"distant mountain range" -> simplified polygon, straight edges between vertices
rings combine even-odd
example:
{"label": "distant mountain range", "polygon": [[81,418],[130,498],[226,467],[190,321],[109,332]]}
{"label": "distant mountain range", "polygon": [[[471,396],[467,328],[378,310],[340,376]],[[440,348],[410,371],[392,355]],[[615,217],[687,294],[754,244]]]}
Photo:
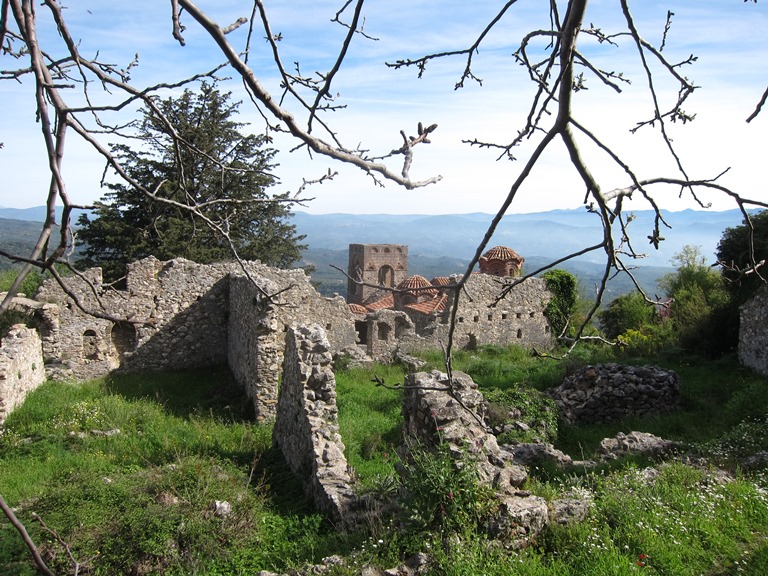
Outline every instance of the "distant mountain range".
{"label": "distant mountain range", "polygon": [[[317,215],[296,211],[293,220],[299,234],[305,234],[308,247],[301,264],[315,266],[314,279],[323,293],[346,293],[346,279],[330,265],[346,269],[348,245],[352,243],[384,243],[409,245],[409,272],[431,277],[464,272],[492,219],[492,215],[479,213],[456,215],[367,215],[337,214]],[[526,258],[525,270],[535,270],[547,263],[600,241],[602,229],[598,215],[582,209],[524,214],[510,214],[503,218],[488,246],[503,245],[511,248]],[[670,259],[686,245],[700,246],[704,255],[713,261],[717,245],[725,229],[742,223],[742,214],[737,210],[717,212],[687,210],[663,214],[671,228],[662,228],[663,240],[657,251],[648,241],[655,215],[652,211],[637,211],[629,229],[633,233],[635,250],[646,252],[647,258],[634,262],[639,266],[636,274],[642,285],[652,293],[657,290],[656,280],[671,270]],[[45,207],[22,209],[0,208],[0,244],[5,248],[18,245],[22,227],[28,242],[29,234],[45,217]],[[579,277],[584,290],[589,291],[602,275],[604,254],[594,252],[560,265]],[[610,283],[611,295],[623,293],[632,288],[628,279],[620,278]],[[27,221],[24,225],[11,221]]]}

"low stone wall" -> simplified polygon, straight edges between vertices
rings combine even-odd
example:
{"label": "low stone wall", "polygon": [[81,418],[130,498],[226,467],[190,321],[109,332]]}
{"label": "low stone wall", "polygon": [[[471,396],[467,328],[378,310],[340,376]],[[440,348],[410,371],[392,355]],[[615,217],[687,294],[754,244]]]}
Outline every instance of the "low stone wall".
{"label": "low stone wall", "polygon": [[679,404],[679,380],[676,373],[653,366],[632,367],[612,363],[608,364],[589,366],[564,379],[561,385],[549,391],[557,403],[561,418],[568,423],[599,423],[614,422],[629,416],[646,416],[675,410]]}
{"label": "low stone wall", "polygon": [[332,357],[330,345],[322,327],[312,324],[289,329],[287,333],[282,379],[277,408],[277,416],[273,432],[273,443],[279,447],[292,471],[304,482],[305,489],[320,511],[328,515],[342,527],[353,524],[358,501],[353,490],[353,482],[344,453],[345,448],[339,432],[335,377],[331,368]]}
{"label": "low stone wall", "polygon": [[9,413],[17,406],[23,402],[29,392],[35,389],[45,381],[45,372],[43,363],[42,342],[37,332],[20,324],[13,326],[3,338],[0,347],[0,425],[4,422]]}
{"label": "low stone wall", "polygon": [[740,314],[740,326],[738,350],[739,358],[742,364],[753,369],[760,374],[768,376],[768,285],[757,291],[755,296],[741,307]]}
{"label": "low stone wall", "polygon": [[513,462],[514,455],[511,451],[499,446],[494,435],[487,430],[483,417],[483,397],[476,385],[466,373],[454,372],[450,383],[446,374],[434,371],[430,374],[421,372],[407,376],[403,405],[405,436],[417,439],[420,444],[428,448],[446,443],[453,458],[458,462],[466,458],[476,464],[480,482],[492,487],[499,500],[498,511],[484,522],[489,536],[522,545],[542,530],[549,520],[549,512],[545,499],[523,492],[519,488],[527,478],[526,468]]}

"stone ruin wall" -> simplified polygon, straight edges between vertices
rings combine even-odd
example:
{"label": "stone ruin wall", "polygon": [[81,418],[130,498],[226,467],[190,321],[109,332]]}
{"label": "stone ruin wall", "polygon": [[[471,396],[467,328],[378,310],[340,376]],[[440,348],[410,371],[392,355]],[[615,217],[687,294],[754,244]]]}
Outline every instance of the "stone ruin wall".
{"label": "stone ruin wall", "polygon": [[27,394],[42,384],[46,378],[42,352],[42,342],[36,330],[18,324],[11,327],[8,333],[4,335],[0,344],[0,426],[4,421],[8,414],[17,406],[22,403]]}
{"label": "stone ruin wall", "polygon": [[[456,316],[457,320],[453,343],[459,349],[473,349],[485,345],[507,345],[516,344],[526,348],[551,349],[553,342],[549,323],[543,311],[551,297],[543,279],[531,278],[513,288],[504,299],[491,308],[505,283],[500,278],[482,274],[472,274],[465,286]],[[396,350],[407,353],[419,351],[439,349],[447,344],[451,318],[450,307],[444,311],[426,315],[389,310],[378,311],[368,316],[367,342],[370,356],[380,360],[390,359]]]}
{"label": "stone ruin wall", "polygon": [[326,298],[319,295],[301,270],[280,271],[260,265],[257,283],[265,292],[279,295],[269,300],[243,273],[229,275],[228,363],[234,376],[254,401],[258,420],[274,419],[277,400],[278,377],[280,373],[285,345],[285,336],[290,327],[309,322],[315,322],[323,327],[334,351],[355,345],[356,337],[353,318],[344,299],[340,297]]}
{"label": "stone ruin wall", "polygon": [[482,521],[490,538],[505,540],[516,546],[525,545],[549,523],[549,509],[544,498],[532,495],[521,488],[527,478],[527,469],[516,462],[514,452],[507,447],[498,444],[494,435],[487,430],[483,413],[484,399],[476,384],[466,373],[454,372],[450,393],[444,390],[449,384],[447,375],[438,371],[429,373],[421,372],[407,376],[403,401],[404,432],[407,437],[416,438],[421,445],[429,449],[441,444],[447,445],[449,453],[459,467],[466,458],[473,461],[477,467],[479,481],[492,488],[499,503],[497,511]]}
{"label": "stone ruin wall", "polygon": [[763,375],[768,376],[768,286],[764,286],[756,293],[754,297],[742,306],[740,312],[740,327],[738,349],[739,360],[744,365]]}
{"label": "stone ruin wall", "polygon": [[280,270],[255,262],[245,263],[250,279],[237,263],[223,263],[206,265],[180,259],[164,262],[151,257],[129,265],[125,290],[103,286],[100,268],[85,271],[86,280],[70,279],[70,286],[83,308],[126,321],[115,321],[86,314],[51,280],[45,282],[36,296],[41,302],[30,301],[49,317],[50,329],[45,330],[44,352],[49,378],[82,380],[102,376],[116,369],[133,372],[169,370],[228,364],[236,378],[253,400],[258,420],[274,418],[277,398],[277,386],[286,332],[289,326],[308,321],[321,322],[335,350],[354,345],[356,337],[352,315],[343,297],[325,298],[316,291],[302,270]]}
{"label": "stone ruin wall", "polygon": [[59,348],[57,356],[45,357],[51,377],[82,380],[102,376],[117,368],[129,371],[148,371],[185,368],[219,364],[226,362],[228,292],[226,278],[231,264],[202,265],[184,260],[160,261],[152,257],[129,265],[126,290],[117,290],[103,285],[100,268],[90,269],[83,274],[93,285],[93,290],[85,280],[69,279],[71,289],[86,310],[128,320],[117,322],[87,314],[65,295],[53,280],[47,280],[38,292],[36,300],[58,304],[60,313]]}
{"label": "stone ruin wall", "polygon": [[273,434],[273,443],[280,448],[289,467],[304,483],[305,490],[320,511],[327,514],[339,525],[352,525],[357,502],[354,490],[354,482],[344,455],[345,448],[339,431],[335,376],[332,370],[331,346],[322,327],[316,323],[289,329],[286,336],[283,376]]}

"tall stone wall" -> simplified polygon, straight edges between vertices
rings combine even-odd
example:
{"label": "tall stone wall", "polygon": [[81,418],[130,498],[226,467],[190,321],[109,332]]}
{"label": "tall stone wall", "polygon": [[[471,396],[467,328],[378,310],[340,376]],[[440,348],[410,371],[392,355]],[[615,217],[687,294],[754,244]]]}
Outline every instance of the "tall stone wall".
{"label": "tall stone wall", "polygon": [[738,352],[741,363],[753,369],[758,373],[768,376],[768,286],[764,286],[757,292],[755,296],[741,307],[740,314],[740,326]]}
{"label": "tall stone wall", "polygon": [[314,501],[318,509],[340,523],[348,523],[353,516],[357,503],[353,488],[353,482],[344,453],[345,447],[339,432],[335,377],[331,367],[331,346],[321,326],[314,324],[289,329],[287,333],[282,382],[278,402],[277,417],[273,431],[273,442],[282,452],[289,467],[304,483],[306,492]]}
{"label": "tall stone wall", "polygon": [[0,344],[0,425],[4,422],[8,414],[26,398],[27,394],[36,388],[45,381],[45,372],[43,363],[42,342],[36,330],[28,328],[20,324],[13,326],[3,338]]}
{"label": "tall stone wall", "polygon": [[[87,281],[76,278],[69,279],[69,284],[81,307],[97,315],[88,314],[52,280],[46,281],[36,296],[37,300],[59,306],[58,330],[54,338],[56,344],[46,347],[46,361],[51,377],[85,379],[101,376],[115,369],[130,371],[153,371],[196,367],[229,363],[236,373],[243,375],[251,366],[240,367],[233,363],[249,356],[237,351],[248,344],[248,328],[244,323],[246,318],[258,323],[253,307],[249,303],[260,294],[249,280],[238,281],[238,287],[244,291],[238,298],[236,307],[232,309],[230,299],[237,291],[232,290],[230,277],[244,275],[237,263],[201,264],[182,259],[161,262],[152,256],[129,265],[125,290],[117,290],[103,285],[101,272],[98,268],[85,271]],[[322,321],[334,346],[341,348],[355,343],[354,322],[343,298],[325,299],[315,290],[302,270],[278,270],[253,261],[246,265],[252,280],[277,296],[273,298],[276,322],[271,322],[280,351],[285,329],[301,321]],[[245,341],[242,347],[238,342],[230,343],[230,331]],[[98,317],[99,314],[123,320],[117,321]],[[269,366],[280,364],[267,359]]]}
{"label": "tall stone wall", "polygon": [[[277,318],[276,306],[244,276],[231,276],[230,281],[230,314],[228,348],[228,362],[234,377],[244,388],[249,397],[253,400],[257,420],[262,421],[275,418],[278,394],[278,379],[282,354],[283,329]],[[277,287],[273,282],[262,280],[260,287],[270,293],[276,293]]]}
{"label": "tall stone wall", "polygon": [[[457,348],[473,349],[483,345],[507,345],[516,344],[526,348],[549,349],[553,343],[553,337],[544,310],[551,297],[543,279],[531,278],[518,285],[502,300],[494,304],[505,283],[497,277],[481,274],[473,274],[468,280],[462,292],[456,317],[454,343]],[[444,310],[427,315],[406,311],[400,312],[385,310],[370,314],[367,341],[369,356],[378,359],[388,359],[396,349],[409,354],[421,350],[439,349],[447,344],[452,310],[448,305]],[[448,291],[450,303],[453,296]]]}

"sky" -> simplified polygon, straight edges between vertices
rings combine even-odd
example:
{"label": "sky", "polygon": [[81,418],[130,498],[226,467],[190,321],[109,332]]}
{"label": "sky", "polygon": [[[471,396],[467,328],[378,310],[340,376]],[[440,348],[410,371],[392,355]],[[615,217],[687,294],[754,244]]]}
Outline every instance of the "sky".
{"label": "sky", "polygon": [[[453,89],[467,62],[461,56],[431,62],[420,79],[415,69],[389,69],[384,63],[469,46],[504,3],[487,0],[386,0],[366,3],[364,32],[376,40],[357,35],[331,89],[336,103],[346,107],[325,117],[347,148],[361,147],[378,156],[401,146],[400,129],[414,135],[418,122],[439,124],[430,144],[416,147],[411,175],[415,180],[442,176],[440,183],[409,191],[389,182],[382,188],[360,170],[302,150],[291,152],[296,142],[277,135],[277,192],[296,192],[303,181],[316,179],[330,170],[339,172],[333,180],[309,188],[304,196],[312,199],[297,209],[313,213],[453,214],[497,211],[536,142],[535,137],[516,150],[517,161],[497,160],[498,152],[467,145],[465,139],[508,143],[524,124],[535,87],[512,56],[527,31],[549,28],[548,2],[521,0],[514,4],[473,56],[473,70],[483,83],[467,81],[463,89]],[[699,88],[684,109],[697,117],[693,122],[668,126],[682,163],[692,178],[710,179],[728,169],[720,182],[746,197],[768,202],[763,168],[768,141],[768,109],[749,124],[745,122],[768,84],[768,4],[726,0],[637,1],[630,3],[641,35],[658,46],[668,10],[675,13],[663,53],[675,63],[697,55],[697,61],[683,71]],[[80,53],[124,66],[139,54],[139,66],[132,70],[132,84],[141,87],[163,81],[176,81],[224,61],[212,40],[187,16],[184,47],[172,39],[169,1],[137,0],[131,3],[71,0],[65,12],[73,36],[80,40]],[[618,47],[585,39],[578,50],[603,70],[622,71],[631,82],[618,95],[585,70],[588,89],[575,93],[574,116],[617,152],[643,178],[680,175],[655,128],[629,133],[636,123],[648,118],[654,106],[634,48],[623,39]],[[0,80],[0,143],[0,206],[20,208],[44,204],[48,184],[46,162],[30,81]],[[297,61],[304,72],[328,71],[336,59],[345,30],[331,21],[343,0],[264,0],[274,34],[280,33],[281,58],[289,69]],[[585,188],[569,163],[562,145],[553,145],[539,162],[508,211],[522,213],[582,206]],[[72,202],[87,204],[101,197],[102,160],[71,133],[63,168]],[[629,185],[628,176],[600,152],[584,144],[582,152],[604,191]],[[261,30],[249,58],[257,78],[278,98],[280,80]],[[592,0],[585,21],[607,33],[624,30],[618,0]],[[223,26],[252,13],[249,1],[202,0],[197,4]],[[243,101],[240,118],[254,134],[264,132],[263,120],[235,80],[220,85]],[[653,189],[660,206],[668,211],[699,207],[688,197],[679,198],[677,188]],[[46,47],[60,43],[44,7],[37,6],[40,38]],[[662,109],[668,109],[677,97],[676,88],[659,75],[656,79]],[[716,211],[737,207],[726,196],[704,195],[700,199]],[[244,47],[246,26],[229,34],[234,46]],[[18,67],[19,62],[0,55],[0,70]],[[97,102],[114,101],[115,96],[91,88]],[[64,94],[74,106],[82,99],[76,88]],[[138,114],[135,106],[113,120],[126,120]],[[303,110],[293,101],[284,106],[299,117]],[[636,200],[631,207],[646,210],[651,206]],[[101,141],[111,143],[115,138],[102,134]],[[389,162],[398,172],[401,161]]]}

